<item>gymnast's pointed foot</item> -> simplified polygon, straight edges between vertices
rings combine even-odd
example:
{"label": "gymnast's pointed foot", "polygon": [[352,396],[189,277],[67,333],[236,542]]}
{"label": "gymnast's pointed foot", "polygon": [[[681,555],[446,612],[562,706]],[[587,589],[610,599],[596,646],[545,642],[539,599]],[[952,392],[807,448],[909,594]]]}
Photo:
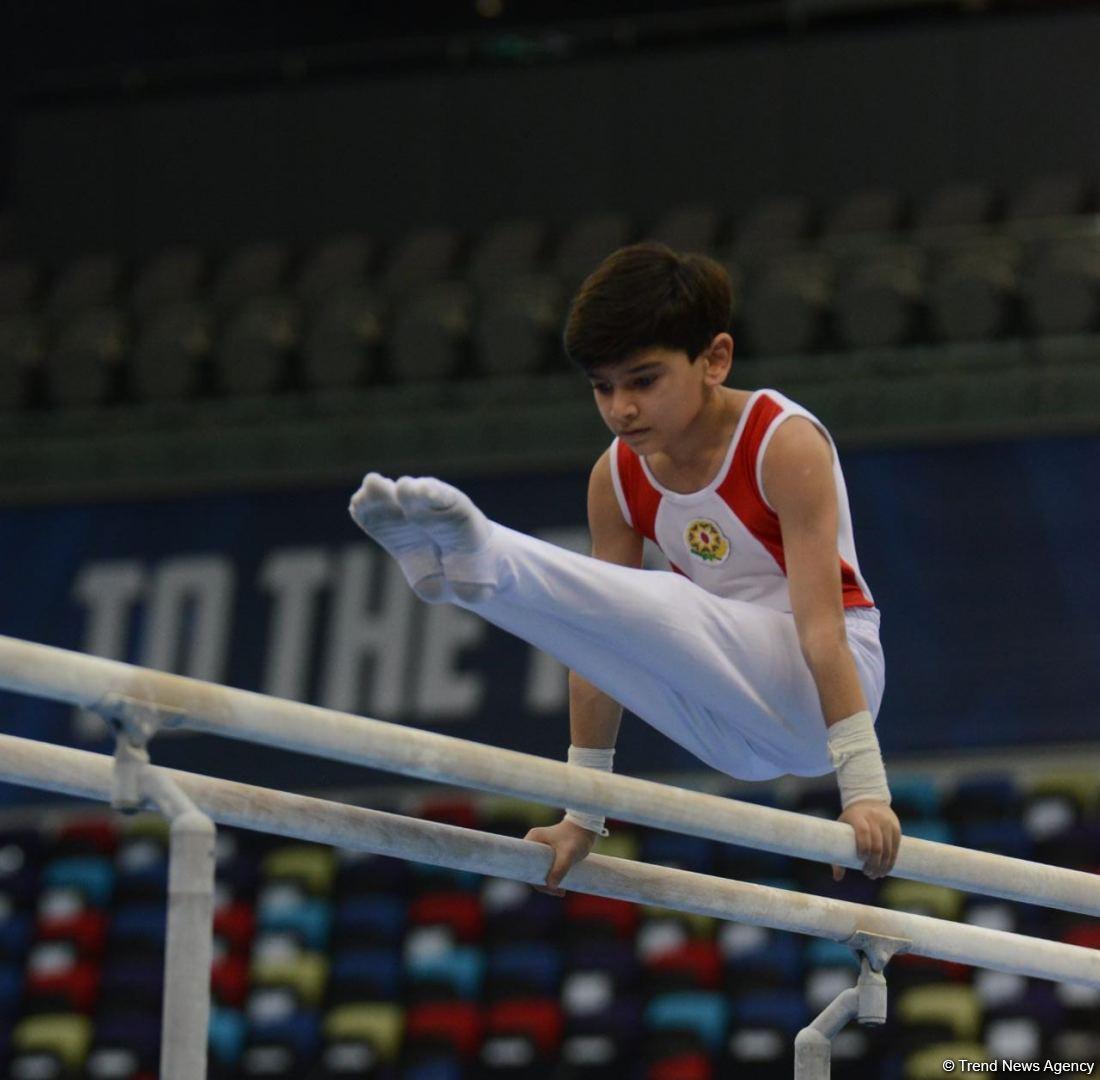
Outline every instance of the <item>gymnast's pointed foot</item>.
{"label": "gymnast's pointed foot", "polygon": [[408,520],[396,496],[394,481],[373,472],[367,474],[358,490],[353,494],[349,507],[349,513],[358,526],[388,552],[397,562],[410,585],[423,600],[436,603],[449,599],[439,551],[428,534],[416,524]]}
{"label": "gymnast's pointed foot", "polygon": [[441,554],[443,571],[449,584],[457,597],[468,602],[485,599],[496,586],[495,560],[488,547],[493,528],[492,524],[463,492],[437,479],[402,477],[396,483],[396,497],[408,520],[425,531]]}

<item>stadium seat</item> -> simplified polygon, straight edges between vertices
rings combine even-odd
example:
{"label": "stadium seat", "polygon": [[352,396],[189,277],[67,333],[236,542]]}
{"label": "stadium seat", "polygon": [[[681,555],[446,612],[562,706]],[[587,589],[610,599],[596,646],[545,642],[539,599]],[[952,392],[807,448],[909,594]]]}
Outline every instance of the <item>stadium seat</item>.
{"label": "stadium seat", "polygon": [[583,216],[566,227],[561,236],[553,256],[553,270],[562,281],[567,293],[571,294],[583,279],[608,255],[631,240],[632,226],[628,215],[616,211]]}
{"label": "stadium seat", "polygon": [[932,328],[938,339],[951,342],[993,340],[1009,330],[1018,289],[1019,250],[1005,238],[987,241],[973,241],[946,251],[931,271],[928,292],[928,298]]}
{"label": "stadium seat", "polygon": [[448,995],[468,1000],[476,999],[480,994],[485,971],[485,955],[479,947],[471,945],[455,945],[426,948],[423,944],[425,936],[423,931],[412,930],[406,939],[404,968],[411,994],[415,1000],[432,1000]]}
{"label": "stadium seat", "polygon": [[119,298],[123,270],[120,258],[112,253],[100,253],[78,257],[64,265],[57,271],[49,288],[45,305],[53,318],[63,318],[88,308],[112,307]]}
{"label": "stadium seat", "polygon": [[258,916],[260,930],[266,933],[279,932],[291,934],[308,949],[324,951],[328,946],[333,914],[331,906],[326,899],[305,899],[296,904],[260,906]]}
{"label": "stadium seat", "polygon": [[721,221],[718,210],[714,206],[703,204],[687,204],[671,208],[657,218],[647,234],[651,239],[666,244],[676,251],[705,254],[711,254],[718,246],[718,234]]}
{"label": "stadium seat", "polygon": [[735,222],[732,252],[734,259],[740,261],[769,257],[797,250],[803,246],[810,234],[812,215],[809,200],[801,196],[779,196],[762,199]]}
{"label": "stadium seat", "polygon": [[471,340],[476,370],[482,374],[500,376],[529,374],[542,370],[555,351],[565,297],[563,286],[557,277],[549,274],[526,274],[511,278],[479,296],[471,332]]}
{"label": "stadium seat", "polygon": [[333,939],[336,945],[381,945],[400,940],[404,932],[406,924],[406,901],[402,896],[383,894],[371,894],[359,895],[351,894],[336,900],[333,915]]}
{"label": "stadium seat", "polygon": [[213,354],[218,388],[229,396],[268,395],[284,389],[287,383],[289,359],[299,340],[299,312],[295,303],[288,297],[278,294],[268,294],[253,297],[243,302],[224,326],[214,344]]}
{"label": "stadium seat", "polygon": [[564,899],[565,919],[575,930],[602,928],[623,940],[634,940],[639,919],[637,906],[627,902],[580,893],[568,893]]}
{"label": "stadium seat", "polygon": [[1022,287],[1026,324],[1031,333],[1042,335],[1075,334],[1088,332],[1100,328],[1100,244],[1092,236],[1085,241],[1065,241],[1047,247],[1024,276]]}
{"label": "stadium seat", "polygon": [[36,316],[25,313],[0,314],[0,414],[14,412],[22,406],[29,396],[31,380],[34,374],[39,372],[44,351],[45,333],[41,322]]}
{"label": "stadium seat", "polygon": [[220,1005],[239,1010],[244,1006],[250,988],[249,979],[249,967],[247,957],[230,953],[220,957],[216,956],[212,964],[211,975],[211,989],[213,997]]}
{"label": "stadium seat", "polygon": [[503,944],[488,950],[486,968],[486,983],[488,996],[495,999],[526,996],[540,997],[558,993],[561,978],[563,959],[558,947],[546,942],[521,941]]}
{"label": "stadium seat", "polygon": [[259,297],[278,295],[284,285],[290,264],[290,253],[288,247],[280,242],[267,241],[246,244],[229,253],[215,271],[210,292],[211,299],[218,309],[225,312],[231,312]]}
{"label": "stadium seat", "polygon": [[450,280],[421,285],[410,291],[396,307],[387,339],[389,376],[398,382],[418,382],[444,379],[461,373],[465,365],[466,351],[472,324],[472,292],[465,282]]}
{"label": "stadium seat", "polygon": [[199,299],[207,271],[206,257],[197,248],[182,245],[167,248],[152,254],[135,272],[129,294],[129,308],[138,316],[144,319],[159,309],[191,303]]}
{"label": "stadium seat", "polygon": [[41,281],[41,273],[39,268],[31,262],[6,259],[0,259],[0,316],[10,315],[28,310],[33,306]]}
{"label": "stadium seat", "polygon": [[914,213],[912,234],[918,242],[934,241],[937,237],[948,236],[962,229],[983,227],[992,217],[996,208],[996,197],[990,185],[982,182],[957,181],[946,184],[932,191],[927,198],[919,202]]}
{"label": "stadium seat", "polygon": [[519,1065],[532,1068],[542,1061],[549,1067],[555,1058],[560,1047],[563,1033],[563,1018],[560,1006],[555,999],[534,997],[502,1001],[489,1006],[485,1015],[485,1037],[481,1050],[481,1061],[492,1070],[505,1069]]}
{"label": "stadium seat", "polygon": [[1007,774],[979,774],[962,778],[946,796],[941,810],[948,821],[958,825],[980,821],[1019,819],[1022,800],[1022,794],[1016,780]]}
{"label": "stadium seat", "polygon": [[1090,196],[1089,184],[1083,175],[1072,173],[1056,173],[1037,177],[1023,184],[1010,195],[1006,207],[1006,219],[1009,224],[1025,222],[1031,219],[1070,216],[1082,213],[1088,208]]}
{"label": "stadium seat", "polygon": [[1026,996],[1012,1003],[992,1007],[983,1000],[984,1016],[981,1039],[990,1057],[998,1060],[1007,1059],[1019,1061],[1042,1060],[1049,1055],[1049,1035],[1063,1028],[1063,1010],[1051,986],[1037,984],[1032,986]]}
{"label": "stadium seat", "polygon": [[965,898],[964,894],[957,890],[933,884],[892,878],[884,881],[880,896],[880,902],[882,906],[895,910],[911,912],[954,921],[960,916]]}
{"label": "stadium seat", "polygon": [[827,245],[857,239],[864,241],[870,237],[876,237],[895,232],[901,227],[905,213],[905,198],[899,190],[885,188],[868,188],[851,193],[834,206],[824,217],[821,231],[822,241]]}
{"label": "stadium seat", "polygon": [[924,257],[917,248],[894,246],[877,250],[856,262],[838,281],[835,300],[836,333],[841,344],[852,349],[875,348],[905,344],[916,336],[924,292]]}
{"label": "stadium seat", "polygon": [[403,964],[399,949],[396,945],[340,949],[332,956],[328,998],[330,1004],[359,1002],[366,1000],[396,1000],[402,992],[403,980]]}
{"label": "stadium seat", "polygon": [[452,892],[474,894],[478,892],[483,880],[481,876],[469,871],[423,863],[413,863],[410,868],[410,888],[415,896],[422,896],[427,894]]}
{"label": "stadium seat", "polygon": [[468,279],[482,295],[491,295],[514,279],[534,272],[547,240],[548,230],[544,222],[533,219],[513,219],[495,223],[487,228],[475,243],[469,260]]}
{"label": "stadium seat", "polygon": [[211,1009],[209,1028],[209,1053],[213,1064],[235,1068],[243,1051],[247,1034],[247,1022],[242,1012],[213,1005]]}
{"label": "stadium seat", "polygon": [[720,983],[722,972],[721,956],[713,941],[690,941],[670,949],[662,951],[648,957],[644,964],[648,985],[652,990],[670,991],[674,989],[691,990],[704,990],[716,988]]}
{"label": "stadium seat", "polygon": [[201,386],[201,378],[212,349],[213,331],[210,311],[204,304],[190,301],[180,301],[151,309],[137,332],[128,363],[129,391],[135,399],[142,402],[181,401],[194,396]]}
{"label": "stadium seat", "polygon": [[332,849],[318,845],[289,844],[272,848],[261,861],[261,874],[269,880],[289,881],[299,884],[312,896],[326,895],[331,891],[336,871],[336,861]]}
{"label": "stadium seat", "polygon": [[701,991],[680,991],[656,995],[646,1007],[644,1020],[647,1028],[653,1030],[692,1031],[714,1054],[723,1043],[730,1020],[730,1005],[723,994]]}
{"label": "stadium seat", "polygon": [[374,893],[379,894],[399,894],[404,891],[409,875],[409,864],[399,859],[346,849],[336,849],[337,867],[336,885],[337,895]]}
{"label": "stadium seat", "polygon": [[472,1002],[454,1001],[448,1002],[418,1004],[410,1007],[406,1014],[406,1048],[415,1050],[419,1046],[430,1045],[434,1048],[442,1044],[449,1046],[460,1057],[468,1059],[476,1054],[481,1045],[485,1021],[479,1006]]}
{"label": "stadium seat", "polygon": [[87,1016],[62,1013],[45,1013],[24,1018],[17,1023],[12,1032],[11,1044],[14,1052],[25,1054],[53,1054],[65,1068],[75,1073],[82,1068],[92,1043],[94,1029],[92,1020]]}
{"label": "stadium seat", "polygon": [[295,992],[301,1002],[314,1006],[319,1004],[324,994],[329,968],[329,958],[317,953],[303,953],[291,959],[254,960],[251,967],[251,980],[253,987],[262,988],[267,987],[286,988]]}
{"label": "stadium seat", "polygon": [[804,965],[803,944],[795,937],[766,928],[724,921],[720,927],[716,940],[717,946],[732,979],[740,983],[761,982],[777,985],[794,985],[801,979]]}
{"label": "stadium seat", "polygon": [[377,351],[382,340],[384,306],[381,297],[366,284],[337,286],[327,293],[310,315],[302,340],[302,384],[308,390],[344,390],[371,382],[378,374]]}
{"label": "stadium seat", "polygon": [[122,363],[128,346],[129,330],[125,317],[119,310],[108,307],[80,309],[58,325],[43,358],[42,365],[51,403],[62,408],[94,407],[106,404],[115,394]]}
{"label": "stadium seat", "polygon": [[109,858],[96,855],[77,855],[52,859],[42,868],[41,883],[44,887],[55,887],[75,890],[91,904],[97,907],[104,907],[109,904],[113,893],[116,875],[115,867]]}
{"label": "stadium seat", "polygon": [[983,1015],[982,1003],[970,986],[950,984],[931,984],[906,990],[895,996],[892,1007],[903,1027],[903,1037],[910,1048],[946,1040],[977,1041],[981,1034]]}
{"label": "stadium seat", "polygon": [[380,282],[384,293],[390,297],[399,297],[416,288],[446,279],[455,267],[461,244],[460,236],[456,230],[446,227],[429,227],[415,230],[402,238],[394,248],[383,270]]}
{"label": "stadium seat", "polygon": [[374,257],[374,246],[369,236],[359,233],[350,233],[329,238],[313,247],[305,256],[295,278],[294,293],[308,307],[313,308],[327,300],[335,291],[349,287],[361,286],[366,282]]}
{"label": "stadium seat", "polygon": [[829,260],[817,252],[809,255],[791,255],[771,260],[750,281],[746,292],[743,319],[744,332],[754,354],[769,356],[801,354],[811,351],[822,342],[832,293],[832,274]]}
{"label": "stadium seat", "polygon": [[717,845],[708,839],[648,829],[642,837],[640,858],[645,862],[708,874],[712,872],[717,852]]}
{"label": "stadium seat", "polygon": [[8,829],[0,832],[0,890],[15,906],[31,900],[37,887],[44,845],[41,837],[36,831],[28,829]]}
{"label": "stadium seat", "polygon": [[374,1051],[377,1059],[387,1061],[395,1060],[400,1051],[404,1026],[404,1010],[397,1003],[363,1003],[338,1006],[326,1014],[323,1020],[323,1036],[328,1042],[359,1040],[369,1043]]}

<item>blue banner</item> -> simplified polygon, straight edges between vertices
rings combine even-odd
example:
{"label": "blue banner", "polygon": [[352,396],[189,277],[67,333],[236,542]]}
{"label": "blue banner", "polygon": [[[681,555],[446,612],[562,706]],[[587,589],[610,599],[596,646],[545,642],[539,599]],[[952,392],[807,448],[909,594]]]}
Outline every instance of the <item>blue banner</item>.
{"label": "blue banner", "polygon": [[[90,505],[13,508],[0,511],[0,632],[545,755],[561,756],[568,741],[565,674],[556,663],[459,609],[423,605],[412,595],[396,567],[357,531],[346,514],[347,486],[315,491],[253,493]],[[1100,685],[1100,508],[1095,477],[1100,475],[1100,439],[1080,438],[931,449],[845,453],[844,459],[861,565],[882,611],[888,686],[879,728],[886,753],[1095,739]],[[516,528],[583,549],[586,476],[579,472],[474,479],[454,477],[490,515]],[[158,739],[153,757],[161,763],[299,790],[363,782],[362,770],[206,737],[178,734]],[[14,734],[105,751],[109,746],[98,718],[16,695],[0,694],[0,728]],[[692,767],[695,761],[638,721],[627,721],[620,742],[620,766],[635,773]],[[0,800],[26,797],[9,787]]]}

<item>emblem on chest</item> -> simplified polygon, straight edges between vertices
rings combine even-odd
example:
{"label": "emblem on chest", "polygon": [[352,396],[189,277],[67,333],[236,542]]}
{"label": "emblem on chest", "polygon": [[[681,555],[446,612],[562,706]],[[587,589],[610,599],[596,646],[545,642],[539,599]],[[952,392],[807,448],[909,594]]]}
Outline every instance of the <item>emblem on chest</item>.
{"label": "emblem on chest", "polygon": [[730,543],[716,523],[708,519],[699,518],[692,521],[687,527],[684,533],[685,542],[691,555],[700,561],[709,564],[722,564],[727,558],[730,551]]}

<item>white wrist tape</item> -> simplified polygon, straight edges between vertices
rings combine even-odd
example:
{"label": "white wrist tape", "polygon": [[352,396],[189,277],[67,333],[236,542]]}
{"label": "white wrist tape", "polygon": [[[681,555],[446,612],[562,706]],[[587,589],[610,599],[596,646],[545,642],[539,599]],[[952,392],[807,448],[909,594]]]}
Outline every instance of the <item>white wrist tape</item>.
{"label": "white wrist tape", "polygon": [[827,746],[830,759],[835,769],[843,808],[859,800],[875,800],[890,803],[891,799],[879,744],[870,712],[864,710],[836,723],[827,729]]}
{"label": "white wrist tape", "polygon": [[[611,773],[615,748],[585,748],[571,745],[568,752],[567,763],[573,766],[595,769]],[[567,809],[565,815],[565,819],[585,829],[596,833],[601,836],[609,835],[603,816]]]}

